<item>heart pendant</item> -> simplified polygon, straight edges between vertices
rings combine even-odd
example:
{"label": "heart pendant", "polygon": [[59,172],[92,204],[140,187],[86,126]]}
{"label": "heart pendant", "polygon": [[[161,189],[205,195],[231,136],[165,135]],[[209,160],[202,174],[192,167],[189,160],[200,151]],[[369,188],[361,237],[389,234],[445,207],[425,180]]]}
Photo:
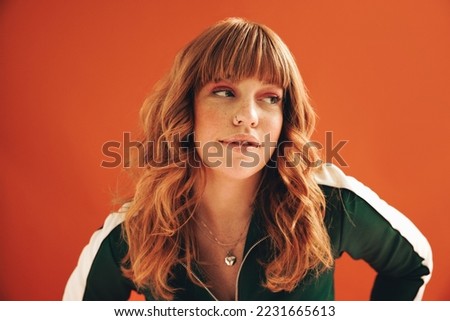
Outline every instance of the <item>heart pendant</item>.
{"label": "heart pendant", "polygon": [[236,262],[236,256],[235,256],[230,253],[225,257],[225,264],[228,266],[233,266]]}

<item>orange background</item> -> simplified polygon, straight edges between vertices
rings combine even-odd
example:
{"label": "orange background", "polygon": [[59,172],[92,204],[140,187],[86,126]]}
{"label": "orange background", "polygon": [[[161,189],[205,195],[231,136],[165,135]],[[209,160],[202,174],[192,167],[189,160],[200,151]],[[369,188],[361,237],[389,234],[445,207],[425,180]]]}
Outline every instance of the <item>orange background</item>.
{"label": "orange background", "polygon": [[[279,1],[181,1],[4,1],[0,2],[0,163],[1,167],[0,300],[60,300],[66,280],[75,266],[81,250],[112,208],[111,200],[122,170],[101,168],[101,145],[110,140],[120,141],[123,132],[135,131],[140,105],[154,83],[169,68],[176,52],[207,26],[227,16],[241,16],[266,24],[277,32],[293,51],[320,117],[315,139],[323,142],[326,131],[332,131],[334,141],[349,140],[340,153],[348,165],[342,169],[373,189],[383,198],[411,218],[428,238],[434,250],[435,271],[424,297],[428,300],[450,300],[450,246],[449,237],[450,217],[448,207],[449,166],[450,52],[450,1],[361,1],[357,0]],[[365,263],[344,258],[337,263],[337,300],[367,300],[374,274]]]}

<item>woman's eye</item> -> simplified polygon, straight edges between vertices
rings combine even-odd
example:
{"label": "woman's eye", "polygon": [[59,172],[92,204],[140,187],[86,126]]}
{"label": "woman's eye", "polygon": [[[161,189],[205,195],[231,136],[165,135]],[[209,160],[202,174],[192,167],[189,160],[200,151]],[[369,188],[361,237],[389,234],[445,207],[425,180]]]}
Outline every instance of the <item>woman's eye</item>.
{"label": "woman's eye", "polygon": [[272,104],[276,104],[281,100],[280,97],[276,96],[266,96],[268,97],[264,97],[262,100],[267,103]]}
{"label": "woman's eye", "polygon": [[234,95],[232,91],[228,89],[215,89],[217,90],[213,90],[213,94],[218,96],[225,97],[234,97]]}

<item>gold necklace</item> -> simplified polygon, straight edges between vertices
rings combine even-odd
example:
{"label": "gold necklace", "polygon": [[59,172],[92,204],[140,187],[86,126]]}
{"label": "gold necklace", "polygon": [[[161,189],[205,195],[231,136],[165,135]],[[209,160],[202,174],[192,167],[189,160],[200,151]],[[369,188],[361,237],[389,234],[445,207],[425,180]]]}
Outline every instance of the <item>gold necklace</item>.
{"label": "gold necklace", "polygon": [[[224,261],[227,266],[232,266],[236,264],[237,258],[235,254],[233,253],[235,248],[246,236],[245,232],[246,232],[251,220],[251,218],[248,222],[236,241],[231,243],[227,243],[221,242],[208,226],[203,220],[199,218],[201,224],[208,233],[209,234],[208,238],[226,250],[226,255],[224,259]],[[198,223],[196,219],[194,217],[194,221]]]}

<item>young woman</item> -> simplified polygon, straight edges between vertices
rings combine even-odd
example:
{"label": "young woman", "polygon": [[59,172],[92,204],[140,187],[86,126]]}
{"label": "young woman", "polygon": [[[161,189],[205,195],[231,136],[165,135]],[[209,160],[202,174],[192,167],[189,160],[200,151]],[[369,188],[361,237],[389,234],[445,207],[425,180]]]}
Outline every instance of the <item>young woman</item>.
{"label": "young woman", "polygon": [[425,238],[407,218],[383,201],[372,191],[334,166],[321,164],[317,151],[311,148],[310,137],[314,129],[315,115],[294,59],[286,46],[274,32],[265,26],[234,17],[212,26],[187,45],[177,56],[169,74],[161,80],[141,110],[144,153],[136,162],[137,180],[133,198],[117,212],[109,215],[102,228],[93,234],[66,286],[64,300],[127,300],[132,289],[142,293],[149,300],[334,300],[334,261],[345,251],[354,258],[366,260],[378,273],[371,294],[371,300],[405,300],[420,299],[431,275],[432,263],[430,246]]}

